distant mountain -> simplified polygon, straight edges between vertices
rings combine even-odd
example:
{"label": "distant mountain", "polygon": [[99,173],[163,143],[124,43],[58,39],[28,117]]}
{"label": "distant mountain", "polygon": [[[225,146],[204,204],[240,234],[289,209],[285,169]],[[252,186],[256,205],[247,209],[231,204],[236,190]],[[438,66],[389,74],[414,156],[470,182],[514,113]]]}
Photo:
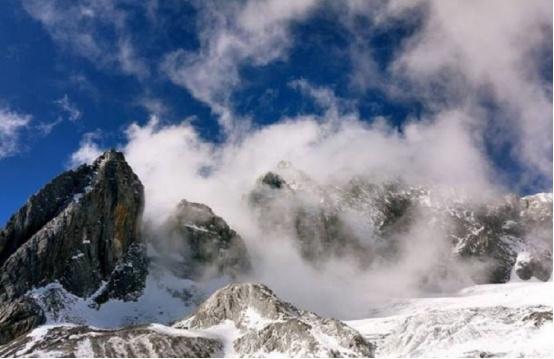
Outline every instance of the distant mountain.
{"label": "distant mountain", "polygon": [[357,259],[361,267],[367,268],[384,261],[389,263],[399,260],[408,240],[423,248],[431,246],[428,240],[418,240],[418,236],[436,237],[442,240],[432,243],[434,250],[444,248],[433,257],[438,262],[431,272],[422,274],[422,282],[432,283],[442,277],[454,275],[453,268],[464,266],[475,271],[468,273],[475,283],[502,283],[508,281],[515,265],[517,274],[523,279],[535,277],[544,281],[549,279],[552,271],[552,193],[543,193],[519,198],[514,195],[503,196],[484,202],[463,196],[453,189],[413,186],[400,180],[373,180],[357,176],[342,184],[322,185],[284,161],[275,170],[260,177],[249,197],[251,206],[255,209],[261,226],[293,234],[302,255],[315,266],[325,263],[332,256],[350,256]]}

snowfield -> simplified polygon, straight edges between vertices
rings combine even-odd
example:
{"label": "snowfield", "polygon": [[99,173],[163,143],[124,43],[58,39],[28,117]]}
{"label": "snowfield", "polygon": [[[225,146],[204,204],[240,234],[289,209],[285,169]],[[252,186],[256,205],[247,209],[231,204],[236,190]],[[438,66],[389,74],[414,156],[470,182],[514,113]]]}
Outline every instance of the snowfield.
{"label": "snowfield", "polygon": [[478,285],[466,288],[455,295],[447,297],[421,298],[392,302],[376,312],[376,317],[345,322],[377,345],[375,357],[487,357],[491,356],[520,357],[552,357],[554,332],[552,322],[553,281],[547,282],[514,282],[492,285]]}

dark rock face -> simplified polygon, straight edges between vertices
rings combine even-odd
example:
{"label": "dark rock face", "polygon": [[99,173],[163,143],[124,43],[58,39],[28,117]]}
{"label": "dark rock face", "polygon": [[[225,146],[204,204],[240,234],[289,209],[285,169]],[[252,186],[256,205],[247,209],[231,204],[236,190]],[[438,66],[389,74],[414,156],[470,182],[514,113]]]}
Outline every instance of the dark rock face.
{"label": "dark rock face", "polygon": [[23,297],[12,301],[0,304],[0,345],[4,344],[11,340],[45,322],[45,317],[41,308],[31,299]]}
{"label": "dark rock face", "polygon": [[189,329],[203,329],[222,324],[227,321],[232,321],[241,334],[233,342],[234,351],[243,357],[262,357],[278,353],[291,357],[373,357],[374,346],[363,338],[358,332],[338,320],[322,318],[313,313],[300,310],[289,303],[282,301],[268,288],[262,285],[245,283],[246,284],[231,284],[219,290],[201,305],[193,316],[186,320],[176,323],[174,327]]}
{"label": "dark rock face", "polygon": [[222,350],[222,344],[214,339],[175,334],[160,330],[156,326],[146,327],[135,327],[116,330],[99,330],[83,326],[71,327],[61,326],[47,330],[37,341],[29,337],[20,337],[4,347],[0,348],[0,357],[17,357],[44,356],[48,354],[63,357],[196,357],[216,357]]}
{"label": "dark rock face", "polygon": [[213,213],[209,207],[203,204],[190,202],[183,200],[179,204],[173,214],[163,227],[163,239],[152,242],[159,252],[170,260],[176,257],[181,259],[172,266],[182,268],[182,276],[196,279],[208,276],[225,274],[234,277],[248,272],[251,268],[248,252],[242,238],[233,230],[227,224],[223,219]]}
{"label": "dark rock face", "polygon": [[279,189],[283,188],[288,187],[285,180],[280,176],[277,174],[272,172],[268,172],[267,174],[262,177],[261,182],[262,183],[267,186],[274,189]]}
{"label": "dark rock face", "polygon": [[[21,298],[30,289],[58,281],[69,292],[82,297],[91,295],[98,290],[103,281],[108,281],[107,291],[102,298],[112,297],[124,299],[132,292],[140,291],[144,285],[146,270],[139,230],[144,198],[143,186],[126,162],[122,154],[114,151],[108,151],[101,156],[91,165],[82,165],[76,170],[67,172],[57,177],[32,197],[8,222],[6,226],[0,233],[0,305]],[[135,277],[122,279],[129,271],[125,269],[131,262],[138,266],[132,272]],[[11,320],[4,317],[4,322]]]}
{"label": "dark rock face", "polygon": [[111,298],[127,301],[136,300],[142,293],[145,279],[148,274],[149,259],[147,259],[145,246],[140,243],[132,243],[124,256],[114,269],[109,278],[103,290],[95,297],[95,301],[100,304],[104,303]]}

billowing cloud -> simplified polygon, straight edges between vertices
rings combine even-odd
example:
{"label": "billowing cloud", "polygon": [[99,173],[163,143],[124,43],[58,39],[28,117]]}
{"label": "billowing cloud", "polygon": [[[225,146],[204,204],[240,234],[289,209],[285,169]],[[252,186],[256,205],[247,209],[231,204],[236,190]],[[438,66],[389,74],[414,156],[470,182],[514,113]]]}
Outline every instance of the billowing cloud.
{"label": "billowing cloud", "polygon": [[[409,42],[401,56],[395,61],[396,71],[404,73],[419,86],[431,91],[434,83],[431,79],[447,82],[442,86],[459,96],[461,91],[473,100],[472,94],[481,94],[487,89],[504,110],[503,115],[496,117],[490,125],[494,128],[492,140],[513,142],[514,147],[513,154],[526,168],[551,179],[552,173],[552,99],[551,84],[544,82],[541,67],[545,65],[538,51],[543,47],[552,51],[552,3],[548,1],[535,1],[524,4],[516,1],[456,2],[432,1],[429,5],[429,16],[424,29]],[[457,75],[461,75],[464,83],[457,82]]]}
{"label": "billowing cloud", "polygon": [[0,159],[10,156],[18,152],[21,146],[20,139],[22,131],[29,125],[32,119],[30,115],[17,112],[5,107],[0,107]]}
{"label": "billowing cloud", "polygon": [[[255,185],[257,178],[275,167],[282,159],[289,162],[319,183],[329,185],[343,183],[355,176],[384,179],[401,177],[410,183],[455,188],[461,193],[482,196],[500,190],[491,179],[489,163],[474,141],[471,128],[464,125],[463,112],[445,112],[423,121],[408,123],[400,130],[390,127],[384,119],[376,119],[370,126],[355,113],[341,108],[340,101],[328,88],[317,88],[304,81],[296,84],[302,91],[318,96],[324,114],[281,119],[275,124],[250,131],[239,140],[233,139],[218,145],[202,139],[189,121],[173,125],[163,125],[156,117],[144,126],[134,124],[127,129],[127,143],[122,147],[127,159],[144,184],[146,197],[145,222],[155,226],[163,222],[181,199],[208,204],[244,237],[255,264],[254,280],[264,282],[289,299],[308,308],[333,315],[345,314],[339,310],[348,302],[349,315],[364,310],[367,301],[379,295],[402,295],[414,288],[416,276],[408,273],[423,271],[434,262],[419,260],[425,256],[434,257],[441,248],[440,234],[427,226],[414,226],[406,243],[417,248],[397,267],[387,270],[386,276],[380,271],[362,271],[350,260],[331,260],[324,269],[314,269],[301,258],[293,238],[277,231],[261,230],[245,198]],[[305,283],[310,283],[311,295],[305,296]],[[391,277],[398,282],[396,286],[390,286]],[[351,294],[348,299],[343,298],[346,290]],[[313,298],[326,297],[325,301],[318,301]]]}
{"label": "billowing cloud", "polygon": [[[545,68],[549,66],[553,58],[541,54],[552,54],[552,5],[550,1],[535,1],[523,3],[518,1],[448,1],[432,0],[410,1],[395,0],[379,6],[355,2],[349,4],[350,14],[367,17],[375,28],[385,28],[396,21],[422,17],[421,25],[401,43],[384,75],[375,67],[371,47],[366,45],[350,52],[355,72],[352,77],[357,87],[377,87],[385,90],[390,96],[419,100],[430,111],[464,109],[483,142],[488,144],[494,155],[511,157],[527,172],[522,181],[536,181],[539,176],[547,187],[552,177],[552,90],[550,80],[544,78]],[[353,37],[359,40],[367,33],[353,30]],[[347,22],[352,17],[344,16],[341,21]],[[488,110],[492,107],[497,109],[492,115]]]}
{"label": "billowing cloud", "polygon": [[[198,3],[200,48],[196,51],[179,49],[166,55],[161,67],[172,82],[185,88],[197,99],[209,105],[228,134],[218,144],[203,139],[189,120],[178,124],[165,124],[155,116],[145,125],[134,124],[127,129],[127,141],[120,147],[145,185],[146,197],[145,219],[147,223],[161,223],[181,199],[205,203],[210,206],[244,237],[256,263],[256,279],[266,283],[296,302],[324,312],[327,306],[337,308],[345,305],[344,292],[349,290],[353,307],[362,302],[369,291],[392,293],[403,286],[411,286],[409,273],[420,271],[417,265],[426,265],[425,256],[438,257],[441,235],[432,228],[415,225],[406,241],[411,257],[386,274],[385,282],[379,272],[360,272],[348,261],[333,263],[325,270],[317,271],[303,262],[289,237],[272,242],[276,234],[265,232],[256,224],[244,199],[259,176],[274,168],[279,161],[287,160],[319,183],[330,185],[341,183],[355,176],[404,179],[408,183],[452,188],[474,198],[504,191],[493,161],[497,152],[510,148],[512,157],[526,170],[524,175],[549,187],[552,176],[552,114],[551,83],[545,79],[537,53],[538,49],[551,48],[552,8],[547,2],[522,3],[517,1],[488,2],[396,1],[373,3],[349,2],[338,21],[354,23],[359,16],[372,17],[373,26],[388,26],[399,19],[418,14],[422,22],[395,50],[385,70],[375,66],[374,52],[354,27],[347,27],[356,39],[348,53],[352,57],[354,86],[359,90],[375,86],[397,101],[416,99],[423,107],[421,118],[408,119],[394,127],[386,117],[362,118],[356,109],[356,100],[338,97],[331,87],[315,86],[301,78],[288,84],[322,110],[293,117],[281,117],[276,123],[256,128],[234,112],[232,93],[241,86],[240,67],[265,65],[278,59],[285,59],[289,49],[295,45],[290,24],[308,18],[316,5],[313,1],[288,2],[268,0],[218,3],[206,2]],[[91,159],[100,149],[93,140],[84,138],[81,149],[74,155],[75,162]],[[309,282],[311,290],[326,299],[326,303],[305,302],[302,293]]]}
{"label": "billowing cloud", "polygon": [[72,122],[76,121],[81,118],[82,114],[81,112],[73,102],[71,102],[67,94],[66,93],[63,97],[56,101],[55,102],[60,108],[67,116],[67,119]]}

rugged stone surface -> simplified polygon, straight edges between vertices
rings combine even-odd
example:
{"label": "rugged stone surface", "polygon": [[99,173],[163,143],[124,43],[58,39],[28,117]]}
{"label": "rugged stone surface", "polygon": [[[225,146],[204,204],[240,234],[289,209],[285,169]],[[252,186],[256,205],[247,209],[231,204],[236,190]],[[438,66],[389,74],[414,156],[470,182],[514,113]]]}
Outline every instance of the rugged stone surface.
{"label": "rugged stone surface", "polygon": [[422,274],[422,283],[432,282],[431,278],[459,275],[447,273],[459,264],[467,263],[466,268],[478,268],[469,274],[476,283],[502,283],[508,281],[514,267],[518,253],[525,251],[536,253],[531,276],[544,280],[550,276],[552,271],[548,259],[552,257],[552,194],[540,194],[519,198],[512,195],[490,200],[486,203],[459,196],[453,191],[411,186],[399,180],[385,180],[354,178],[340,185],[321,185],[286,163],[280,163],[275,171],[262,176],[249,196],[249,202],[256,212],[262,226],[268,231],[275,231],[296,239],[301,255],[316,266],[326,263],[330,257],[352,256],[363,268],[385,262],[393,263],[401,257],[406,244],[406,238],[414,237],[414,229],[431,228],[435,231],[432,235],[443,239],[443,244],[436,243],[435,248],[444,246],[445,250],[436,255],[437,265],[434,273]]}
{"label": "rugged stone surface", "polygon": [[297,309],[292,305],[279,299],[269,288],[259,284],[231,284],[219,290],[201,305],[192,317],[173,325],[177,328],[204,330],[230,322],[240,333],[233,342],[233,349],[239,356],[248,357],[261,357],[279,353],[292,357],[372,357],[374,347],[357,332],[340,321],[322,318],[313,313]]}
{"label": "rugged stone surface", "polygon": [[218,216],[206,205],[182,200],[166,223],[162,226],[160,239],[151,242],[166,262],[171,263],[173,268],[177,270],[181,276],[193,279],[207,278],[219,275],[228,275],[234,277],[248,272],[251,267],[247,250],[243,240],[222,218]]}
{"label": "rugged stone surface", "polygon": [[69,357],[214,357],[220,355],[223,345],[214,339],[193,336],[189,333],[178,333],[165,327],[152,325],[145,327],[133,327],[117,330],[102,330],[94,329],[84,326],[62,326],[51,328],[38,329],[33,335],[19,338],[4,347],[0,347],[0,357],[41,357],[46,356]]}
{"label": "rugged stone surface", "polygon": [[[108,283],[101,299],[109,297],[125,299],[142,289],[146,273],[146,264],[143,254],[139,230],[144,198],[143,186],[119,152],[109,151],[100,156],[92,165],[82,165],[77,169],[63,173],[30,198],[27,202],[8,222],[0,234],[0,307],[20,298],[32,288],[44,286],[57,281],[69,292],[82,297],[89,296],[97,291],[104,281]],[[10,315],[0,319],[0,325],[11,322]],[[129,271],[134,275],[131,279],[128,275]],[[134,270],[128,271],[129,265]]]}
{"label": "rugged stone surface", "polygon": [[18,299],[0,304],[0,345],[4,344],[13,339],[27,332],[35,327],[44,323],[45,321],[45,317],[41,308],[31,299],[23,297]]}

